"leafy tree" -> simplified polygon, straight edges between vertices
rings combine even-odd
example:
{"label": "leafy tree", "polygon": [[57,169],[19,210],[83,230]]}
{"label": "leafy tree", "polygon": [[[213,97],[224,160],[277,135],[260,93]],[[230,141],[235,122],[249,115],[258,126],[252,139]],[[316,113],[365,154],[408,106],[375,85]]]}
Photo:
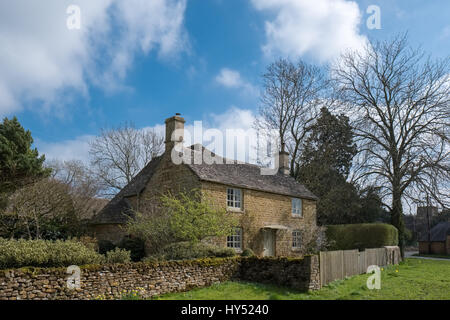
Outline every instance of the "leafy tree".
{"label": "leafy tree", "polygon": [[299,180],[303,183],[315,194],[320,198],[317,209],[318,220],[319,224],[332,224],[348,222],[346,215],[357,210],[358,202],[358,197],[356,188],[345,181],[351,166],[351,161],[356,152],[356,147],[353,142],[352,130],[345,116],[334,116],[326,108],[322,108],[319,116],[316,122],[311,125],[311,132],[304,144],[301,159],[302,164],[299,169]]}
{"label": "leafy tree", "polygon": [[328,109],[323,107],[317,120],[311,127],[311,135],[307,138],[302,155],[302,162],[307,165],[311,164],[319,165],[347,178],[350,170],[353,158],[357,152],[356,144],[353,141],[353,134],[348,117],[342,115],[336,116],[330,113]]}
{"label": "leafy tree", "polygon": [[353,133],[347,117],[342,115],[336,116],[330,113],[328,109],[322,107],[320,115],[315,123],[311,125],[311,133],[304,144],[301,158],[302,164],[299,169],[299,178],[319,199],[317,207],[317,215],[318,223],[322,225],[329,224],[344,224],[381,221],[384,211],[381,206],[381,202],[377,196],[377,191],[373,186],[360,191],[357,185],[347,181],[352,164],[352,160],[357,152],[356,145],[353,141]]}
{"label": "leafy tree", "polygon": [[196,242],[211,237],[228,235],[237,223],[236,219],[227,213],[225,209],[221,209],[217,208],[197,190],[187,193],[182,192],[176,195],[170,193],[164,194],[161,198],[161,205],[151,213],[145,215],[138,213],[135,218],[129,221],[127,228],[129,233],[149,241],[155,251],[171,243],[183,241]]}
{"label": "leafy tree", "polygon": [[379,188],[372,186],[370,186],[359,190],[359,194],[361,206],[361,210],[360,215],[364,218],[359,223],[368,222],[375,222],[390,223],[390,216],[388,211],[383,207],[383,203],[380,195]]}
{"label": "leafy tree", "polygon": [[7,227],[9,229],[19,225],[20,220],[5,211],[8,204],[8,199],[13,192],[22,187],[33,183],[39,179],[48,176],[51,170],[43,167],[43,162],[46,160],[44,155],[39,156],[37,149],[31,149],[33,141],[30,131],[23,128],[16,117],[12,119],[5,118],[0,125],[0,224]]}
{"label": "leafy tree", "polygon": [[38,179],[49,175],[51,170],[43,167],[45,159],[44,155],[40,156],[36,148],[32,149],[33,139],[30,131],[23,128],[16,117],[10,120],[4,117],[3,123],[0,124],[0,192],[4,193],[11,192]]}

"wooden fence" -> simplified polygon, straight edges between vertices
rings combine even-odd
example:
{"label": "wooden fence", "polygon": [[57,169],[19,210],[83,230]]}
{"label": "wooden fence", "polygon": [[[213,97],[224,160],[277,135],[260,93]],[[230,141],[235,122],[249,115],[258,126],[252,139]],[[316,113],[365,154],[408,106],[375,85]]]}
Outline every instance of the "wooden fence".
{"label": "wooden fence", "polygon": [[320,272],[321,286],[326,285],[333,281],[355,275],[366,273],[367,269],[370,265],[385,266],[389,263],[398,263],[398,261],[390,257],[390,251],[386,248],[376,248],[374,249],[367,249],[361,252],[357,250],[345,250],[320,252]]}

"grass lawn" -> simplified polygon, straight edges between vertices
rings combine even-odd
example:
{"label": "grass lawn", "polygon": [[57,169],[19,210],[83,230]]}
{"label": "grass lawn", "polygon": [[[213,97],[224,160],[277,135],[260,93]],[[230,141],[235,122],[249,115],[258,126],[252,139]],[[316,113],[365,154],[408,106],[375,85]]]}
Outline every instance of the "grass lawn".
{"label": "grass lawn", "polygon": [[432,254],[423,254],[415,253],[417,254],[413,254],[413,256],[422,257],[424,257],[439,258],[444,259],[450,259],[450,255],[446,255]]}
{"label": "grass lawn", "polygon": [[371,299],[403,300],[416,299],[450,299],[450,261],[439,261],[420,259],[407,259],[398,266],[390,266],[381,271],[381,290],[369,290],[366,286],[366,282],[369,275],[359,275],[343,280],[336,281],[318,291],[303,293],[287,288],[260,284],[240,282],[227,282],[200,289],[195,289],[188,292],[162,295],[159,299],[170,300],[269,300],[302,300]]}

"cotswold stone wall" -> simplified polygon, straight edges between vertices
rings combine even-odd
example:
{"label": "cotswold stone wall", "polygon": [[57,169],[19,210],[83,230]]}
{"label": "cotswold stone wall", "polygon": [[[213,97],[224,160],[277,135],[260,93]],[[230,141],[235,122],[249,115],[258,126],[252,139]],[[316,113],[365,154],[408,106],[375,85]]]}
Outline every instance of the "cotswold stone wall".
{"label": "cotswold stone wall", "polygon": [[241,280],[271,284],[294,288],[301,291],[314,290],[320,289],[320,274],[319,257],[315,255],[313,256],[306,256],[302,259],[290,258],[248,258],[241,261],[238,278]]}
{"label": "cotswold stone wall", "polygon": [[319,260],[317,256],[313,256],[302,259],[274,258],[226,258],[204,259],[188,261],[175,261],[160,263],[136,263],[81,267],[81,288],[72,290],[67,289],[67,281],[68,275],[65,268],[26,268],[0,271],[0,300],[10,300],[31,299],[35,300],[102,299],[120,299],[125,292],[137,290],[141,296],[147,298],[165,293],[187,291],[193,288],[208,286],[212,284],[233,279],[268,283],[292,287],[299,290],[320,289],[319,270]]}
{"label": "cotswold stone wall", "polygon": [[68,275],[65,268],[27,268],[0,271],[0,300],[17,300],[22,299],[45,300],[50,299],[54,300],[67,299],[118,299],[126,292],[136,290],[145,298],[166,293],[184,291],[199,287],[208,286],[214,283],[229,280],[235,275],[239,267],[239,258],[217,258],[188,261],[173,261],[161,263],[135,263],[81,267],[81,289],[68,290],[67,286]]}

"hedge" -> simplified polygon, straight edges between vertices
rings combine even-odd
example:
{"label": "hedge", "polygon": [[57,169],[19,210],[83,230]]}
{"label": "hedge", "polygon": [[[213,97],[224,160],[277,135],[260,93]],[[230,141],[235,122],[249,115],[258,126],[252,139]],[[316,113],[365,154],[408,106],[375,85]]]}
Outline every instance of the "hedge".
{"label": "hedge", "polygon": [[168,260],[187,260],[212,257],[232,257],[236,255],[236,253],[233,249],[229,248],[225,248],[199,242],[195,243],[189,242],[177,242],[164,247],[159,254],[152,256],[146,258],[145,261],[150,261],[157,260],[161,261]]}
{"label": "hedge", "polygon": [[104,262],[104,256],[100,255],[92,248],[88,248],[79,241],[71,240],[64,241],[58,240],[54,241],[46,240],[8,240],[0,238],[0,269],[27,267],[66,267],[72,265],[98,264]]}
{"label": "hedge", "polygon": [[390,224],[378,223],[367,223],[363,224],[331,225],[326,226],[326,234],[329,245],[328,250],[343,250],[356,249],[363,250],[367,248],[379,248],[385,246],[394,246],[398,245],[398,232],[396,228]]}

